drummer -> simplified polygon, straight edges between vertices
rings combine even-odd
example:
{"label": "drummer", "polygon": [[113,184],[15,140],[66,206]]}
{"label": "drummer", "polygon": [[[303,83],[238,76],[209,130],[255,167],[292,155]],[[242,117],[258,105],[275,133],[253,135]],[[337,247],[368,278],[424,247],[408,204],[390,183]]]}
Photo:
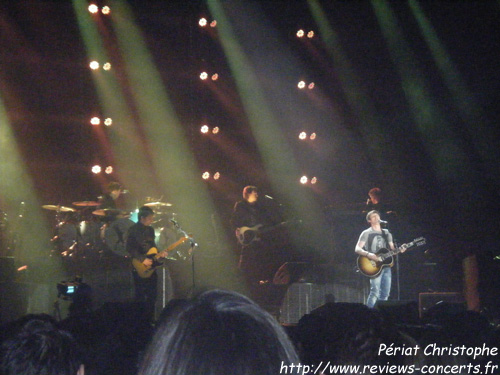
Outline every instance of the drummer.
{"label": "drummer", "polygon": [[98,197],[99,209],[117,209],[116,201],[122,193],[122,185],[117,182],[110,182],[107,186],[106,193]]}

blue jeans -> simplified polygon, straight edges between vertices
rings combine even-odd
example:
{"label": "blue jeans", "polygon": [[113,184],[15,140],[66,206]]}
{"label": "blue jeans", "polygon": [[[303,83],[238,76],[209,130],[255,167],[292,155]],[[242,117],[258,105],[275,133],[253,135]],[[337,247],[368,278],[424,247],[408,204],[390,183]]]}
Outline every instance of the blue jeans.
{"label": "blue jeans", "polygon": [[384,267],[381,273],[378,277],[370,279],[370,292],[366,304],[368,307],[373,308],[377,300],[387,300],[389,296],[391,288],[392,272],[390,267]]}

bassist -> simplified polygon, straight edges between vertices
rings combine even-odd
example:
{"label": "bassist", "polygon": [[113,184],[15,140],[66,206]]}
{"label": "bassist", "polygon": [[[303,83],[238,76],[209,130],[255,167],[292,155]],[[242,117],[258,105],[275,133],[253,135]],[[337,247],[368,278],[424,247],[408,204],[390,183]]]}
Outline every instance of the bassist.
{"label": "bassist", "polygon": [[[376,254],[382,249],[389,248],[395,251],[392,235],[387,229],[381,229],[380,216],[379,211],[373,210],[366,214],[366,219],[370,227],[362,232],[355,248],[355,252],[359,255],[364,256],[373,261],[379,262],[383,260]],[[370,279],[370,292],[366,304],[368,307],[373,308],[377,300],[387,300],[389,296],[391,288],[392,271],[390,267],[384,267],[378,276]],[[406,251],[403,248],[401,252]]]}
{"label": "bassist", "polygon": [[[270,231],[260,231],[256,239],[240,246],[240,255],[239,268],[245,279],[251,298],[263,307],[273,309],[271,305],[279,303],[280,296],[278,291],[273,291],[272,281],[275,273],[285,260],[284,250],[287,246],[288,236],[283,227],[278,227]],[[243,200],[237,202],[234,207],[231,219],[232,228],[238,231],[243,227],[251,227],[272,228],[283,221],[277,205],[269,196],[259,200],[259,193],[256,186],[246,186],[243,190]]]}

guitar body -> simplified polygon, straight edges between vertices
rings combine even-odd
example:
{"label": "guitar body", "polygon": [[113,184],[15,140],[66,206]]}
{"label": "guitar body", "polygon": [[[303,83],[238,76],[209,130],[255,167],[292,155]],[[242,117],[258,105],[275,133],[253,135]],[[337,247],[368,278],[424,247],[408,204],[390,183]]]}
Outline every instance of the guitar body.
{"label": "guitar body", "polygon": [[155,272],[156,268],[162,265],[164,263],[159,259],[165,258],[163,257],[168,256],[168,252],[172,251],[179,245],[189,240],[189,237],[182,237],[174,243],[170,245],[167,249],[160,253],[159,253],[157,248],[155,247],[150,248],[146,254],[146,258],[152,259],[153,263],[152,266],[145,266],[139,259],[132,258],[132,264],[136,271],[139,277],[144,278],[149,278]]}
{"label": "guitar body", "polygon": [[379,276],[382,271],[384,267],[392,267],[394,264],[394,255],[396,255],[400,252],[405,251],[413,247],[417,247],[426,244],[426,240],[423,236],[415,239],[411,242],[406,244],[401,245],[400,247],[394,250],[390,250],[383,248],[379,250],[376,255],[383,260],[379,261],[374,261],[369,259],[365,256],[358,256],[357,261],[357,265],[360,272],[364,275],[371,278],[375,278]]}
{"label": "guitar body", "polygon": [[132,260],[132,264],[140,278],[149,278],[154,272],[157,267],[163,263],[158,260],[161,258],[161,254],[159,254],[157,248],[153,247],[146,252],[146,257],[153,260],[153,265],[149,267],[144,265],[140,260],[133,258]]}
{"label": "guitar body", "polygon": [[264,226],[261,224],[259,224],[252,227],[248,227],[244,226],[240,228],[236,229],[236,236],[241,245],[248,245],[252,243],[254,241],[258,240],[259,236],[259,230]]}
{"label": "guitar body", "polygon": [[[357,261],[358,268],[362,274],[366,276],[371,278],[375,278],[379,276],[382,271],[384,267],[392,267],[394,264],[394,259],[392,255],[386,258],[381,262],[374,261],[369,259],[365,256],[358,256]],[[378,256],[389,253],[389,250],[383,248],[377,253],[377,257]]]}

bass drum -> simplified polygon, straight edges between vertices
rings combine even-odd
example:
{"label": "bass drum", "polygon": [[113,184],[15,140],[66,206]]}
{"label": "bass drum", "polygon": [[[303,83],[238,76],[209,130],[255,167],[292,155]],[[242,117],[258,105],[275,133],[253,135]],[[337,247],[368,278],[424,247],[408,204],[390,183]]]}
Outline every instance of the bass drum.
{"label": "bass drum", "polygon": [[130,256],[126,250],[126,242],[127,238],[128,230],[134,223],[133,221],[127,218],[121,218],[109,223],[109,225],[105,231],[105,243],[108,249],[115,254],[124,257]]}

